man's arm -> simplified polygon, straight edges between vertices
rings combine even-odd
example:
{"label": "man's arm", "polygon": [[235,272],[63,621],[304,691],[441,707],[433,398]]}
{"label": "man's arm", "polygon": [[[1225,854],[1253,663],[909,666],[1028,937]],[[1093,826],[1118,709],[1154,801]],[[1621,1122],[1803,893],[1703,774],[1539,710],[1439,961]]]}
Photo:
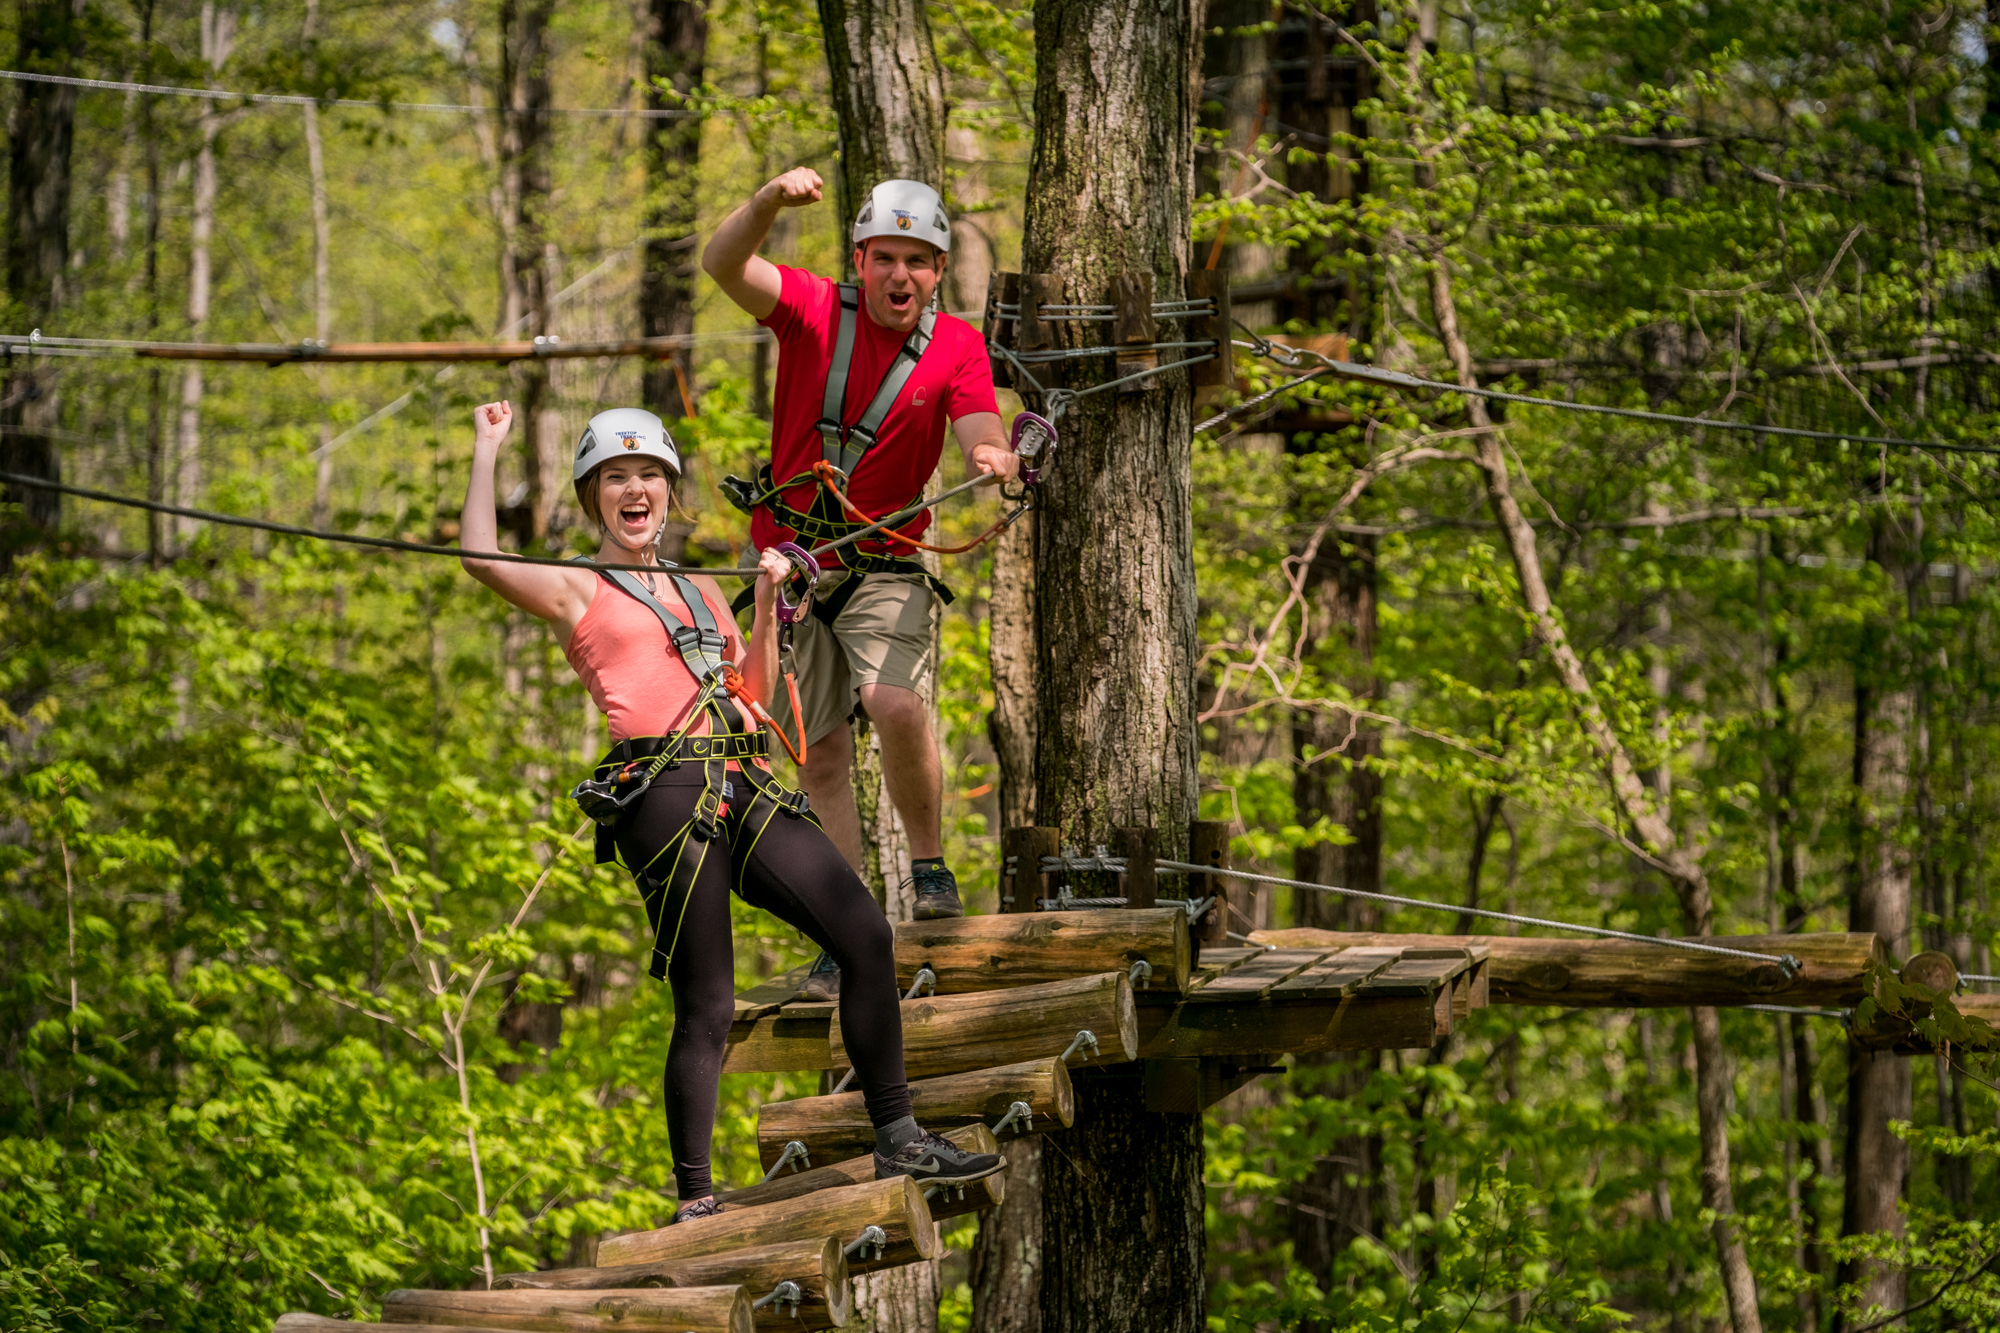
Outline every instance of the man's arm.
{"label": "man's arm", "polygon": [[702,267],[735,303],[758,320],[767,319],[776,308],[783,288],[778,268],[756,254],[781,208],[806,206],[821,200],[825,183],[811,168],[797,167],[767,183],[722,221],[702,254]]}
{"label": "man's arm", "polygon": [[998,414],[986,412],[969,414],[952,422],[952,430],[965,461],[968,473],[986,472],[994,474],[1007,482],[1018,479],[1020,460],[1009,444]]}

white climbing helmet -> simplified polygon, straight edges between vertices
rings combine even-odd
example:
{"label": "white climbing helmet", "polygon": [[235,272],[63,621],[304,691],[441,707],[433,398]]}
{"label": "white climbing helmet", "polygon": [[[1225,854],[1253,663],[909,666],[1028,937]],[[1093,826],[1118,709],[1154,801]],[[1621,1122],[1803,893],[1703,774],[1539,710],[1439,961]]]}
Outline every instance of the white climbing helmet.
{"label": "white climbing helmet", "polygon": [[616,457],[649,457],[661,461],[673,476],[678,477],[683,469],[676,445],[661,418],[646,409],[625,407],[603,411],[592,417],[581,434],[573,466],[573,480],[579,483],[600,465]]}
{"label": "white climbing helmet", "polygon": [[928,242],[942,252],[950,250],[950,225],[938,192],[919,181],[897,179],[885,181],[875,186],[861,208],[853,228],[853,243],[858,246],[874,237],[909,237]]}

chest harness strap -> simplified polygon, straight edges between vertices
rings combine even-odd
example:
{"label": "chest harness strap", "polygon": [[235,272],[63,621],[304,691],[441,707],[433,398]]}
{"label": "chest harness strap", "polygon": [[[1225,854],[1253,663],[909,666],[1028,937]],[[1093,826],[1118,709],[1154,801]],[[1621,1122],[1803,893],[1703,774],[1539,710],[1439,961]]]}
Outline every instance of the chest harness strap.
{"label": "chest harness strap", "polygon": [[[925,311],[895,357],[859,419],[849,427],[843,417],[860,315],[861,289],[855,284],[838,284],[839,321],[822,397],[822,414],[814,426],[822,440],[822,459],[844,478],[851,476],[875,445],[893,407],[935,336],[936,311]],[[727,476],[721,488],[734,505],[745,513],[764,506],[781,526],[791,529],[799,542],[810,546],[841,539],[871,525],[849,518],[839,497],[821,485],[809,510],[798,510],[782,499],[786,490],[820,481],[813,469],[779,483],[768,464],[759,469],[754,482]],[[830,626],[859,586],[859,576],[874,573],[899,573],[924,578],[947,605],[954,594],[911,556],[859,551],[851,547],[841,551],[842,564],[855,575],[812,608],[815,615]],[[917,496],[896,508],[907,508]]]}
{"label": "chest harness strap", "polygon": [[[666,631],[669,645],[696,680],[699,689],[675,732],[667,738],[636,738],[618,743],[571,796],[597,825],[596,858],[600,864],[616,860],[615,827],[661,773],[693,760],[702,765],[703,789],[690,819],[645,867],[632,867],[655,937],[648,973],[656,980],[665,978],[692,890],[713,842],[726,835],[740,884],[742,867],[765,827],[779,814],[810,818],[805,795],[779,784],[762,761],[768,756],[768,732],[749,730],[751,716],[768,716],[742,687],[741,678],[724,656],[728,641],[698,588],[680,574],[670,574],[694,624],[686,626],[629,572],[604,570],[603,577],[654,613]],[[730,760],[742,761],[736,775],[749,786],[748,800],[738,803],[727,765]],[[705,716],[710,723],[707,734],[689,735],[696,720]]]}

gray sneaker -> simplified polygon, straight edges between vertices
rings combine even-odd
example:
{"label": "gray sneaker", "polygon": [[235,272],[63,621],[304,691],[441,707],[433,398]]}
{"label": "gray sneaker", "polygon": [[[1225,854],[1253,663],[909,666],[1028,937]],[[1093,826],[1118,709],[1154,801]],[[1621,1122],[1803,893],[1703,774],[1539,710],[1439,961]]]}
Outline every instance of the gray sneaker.
{"label": "gray sneaker", "polygon": [[841,975],[837,964],[823,951],[815,961],[797,996],[799,1001],[822,1003],[838,1001]]}
{"label": "gray sneaker", "polygon": [[673,1218],[672,1225],[719,1215],[724,1212],[724,1206],[711,1197],[688,1203],[678,1208]]}
{"label": "gray sneaker", "polygon": [[995,1174],[1005,1168],[1005,1159],[999,1154],[966,1152],[939,1135],[926,1131],[888,1157],[878,1152],[874,1154],[875,1177],[879,1180],[898,1175],[908,1176],[922,1184],[963,1184]]}
{"label": "gray sneaker", "polygon": [[964,912],[955,877],[946,866],[926,866],[913,872],[912,879],[915,891],[913,918],[918,921],[962,917]]}

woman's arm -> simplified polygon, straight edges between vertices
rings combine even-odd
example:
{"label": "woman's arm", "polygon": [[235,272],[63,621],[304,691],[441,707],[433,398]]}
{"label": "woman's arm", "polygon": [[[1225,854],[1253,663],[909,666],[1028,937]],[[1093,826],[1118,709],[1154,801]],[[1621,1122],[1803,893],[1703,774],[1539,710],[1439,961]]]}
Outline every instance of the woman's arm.
{"label": "woman's arm", "polygon": [[[792,562],[774,549],[763,551],[760,560],[760,573],[756,581],[752,630],[739,651],[737,664],[752,695],[768,707],[773,706],[784,686],[778,651],[779,627],[776,619],[775,604],[777,590],[793,575]],[[715,587],[712,579],[703,579],[710,588]]]}
{"label": "woman's arm", "polygon": [[[481,560],[470,554],[461,558],[463,569],[514,605],[555,625],[564,644],[589,606],[597,577],[589,571]],[[483,405],[474,409],[475,433],[471,474],[461,518],[460,548],[468,552],[499,553],[495,504],[494,474],[498,453],[511,428],[511,405],[503,401]]]}

